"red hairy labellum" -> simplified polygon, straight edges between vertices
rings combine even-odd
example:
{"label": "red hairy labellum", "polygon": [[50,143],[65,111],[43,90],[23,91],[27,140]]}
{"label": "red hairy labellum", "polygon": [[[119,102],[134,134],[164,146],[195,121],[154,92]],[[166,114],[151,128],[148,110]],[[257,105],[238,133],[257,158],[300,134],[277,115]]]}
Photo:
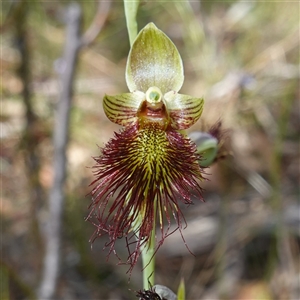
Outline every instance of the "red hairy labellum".
{"label": "red hairy labellum", "polygon": [[[201,190],[198,181],[202,179],[202,174],[198,162],[199,157],[196,153],[196,146],[191,140],[175,130],[170,129],[165,131],[161,129],[161,124],[155,122],[143,123],[143,128],[137,124],[125,128],[107,143],[99,157],[95,157],[96,164],[93,168],[96,178],[93,183],[94,187],[92,191],[93,201],[90,207],[91,211],[88,218],[96,225],[97,229],[94,234],[94,238],[101,236],[105,233],[109,235],[110,241],[107,245],[113,252],[115,242],[119,237],[124,236],[128,244],[135,243],[135,248],[132,252],[128,246],[129,255],[128,263],[133,267],[139,258],[141,246],[149,241],[155,218],[160,225],[161,236],[158,245],[162,244],[169,232],[172,217],[176,222],[180,230],[185,222],[179,206],[179,201],[188,204],[192,204],[192,191],[197,197],[202,199]],[[133,231],[132,226],[136,221],[141,222],[138,230]],[[155,205],[158,212],[155,217]],[[168,224],[165,230],[164,224]]]}

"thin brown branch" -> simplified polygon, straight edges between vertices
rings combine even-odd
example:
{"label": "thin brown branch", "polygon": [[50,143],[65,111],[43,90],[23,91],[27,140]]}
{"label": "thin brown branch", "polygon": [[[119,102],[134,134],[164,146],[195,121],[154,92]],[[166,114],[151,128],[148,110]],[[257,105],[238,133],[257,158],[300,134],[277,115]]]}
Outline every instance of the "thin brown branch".
{"label": "thin brown branch", "polygon": [[83,35],[80,42],[80,46],[83,47],[90,45],[96,38],[100,32],[108,16],[108,14],[110,10],[111,5],[111,1],[101,1],[99,0],[98,2],[96,15],[95,16],[90,26],[87,30]]}
{"label": "thin brown branch", "polygon": [[49,198],[49,210],[47,226],[45,232],[45,249],[44,266],[41,284],[38,293],[38,297],[43,300],[48,299],[52,299],[55,293],[60,269],[62,219],[65,197],[63,189],[66,176],[66,149],[68,140],[69,122],[71,103],[73,91],[73,83],[79,48],[80,32],[81,9],[78,4],[73,3],[68,8],[66,18],[67,25],[66,42],[63,57],[61,61],[63,66],[60,79],[61,89],[60,97],[57,108],[57,113],[55,118],[54,139],[54,157],[53,161],[54,177],[53,184]]}
{"label": "thin brown branch", "polygon": [[110,1],[101,1],[98,5],[96,16],[91,26],[82,37],[80,31],[81,9],[79,5],[75,3],[69,6],[67,13],[67,33],[64,54],[61,60],[61,76],[60,80],[62,89],[60,94],[55,121],[54,136],[54,160],[53,164],[54,174],[54,180],[49,199],[49,213],[47,225],[45,232],[45,243],[46,245],[44,263],[43,275],[38,294],[39,299],[52,299],[55,293],[60,271],[61,243],[62,218],[63,214],[65,196],[63,190],[66,174],[66,150],[68,141],[69,119],[73,89],[74,76],[79,52],[82,46],[86,46],[93,42],[99,33],[107,17],[110,6]]}

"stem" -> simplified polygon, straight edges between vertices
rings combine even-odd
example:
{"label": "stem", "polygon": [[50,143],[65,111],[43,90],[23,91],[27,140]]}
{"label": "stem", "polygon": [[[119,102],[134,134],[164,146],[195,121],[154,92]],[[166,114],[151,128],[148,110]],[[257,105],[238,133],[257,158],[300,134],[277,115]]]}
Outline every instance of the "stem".
{"label": "stem", "polygon": [[[153,226],[150,237],[147,243],[144,244],[141,248],[143,278],[143,287],[145,290],[149,290],[154,284],[155,272],[155,244],[156,228],[155,223],[156,225],[156,206],[154,203],[154,215]],[[142,220],[142,216],[140,215],[135,221],[132,225],[134,231],[138,231],[138,229],[140,226]]]}
{"label": "stem", "polygon": [[130,0],[124,0],[124,6],[126,19],[126,23],[129,36],[130,43],[131,47],[137,35],[138,30],[136,29],[138,28],[136,18],[138,8],[139,4],[139,0],[134,0],[136,1]]}
{"label": "stem", "polygon": [[[151,288],[150,287],[154,285],[155,273],[155,255],[154,257],[155,251],[155,231],[156,227],[155,224],[155,220],[154,218],[152,233],[151,231],[151,236],[148,243],[144,246],[141,253],[142,257],[143,271],[143,288],[147,290]],[[155,206],[154,213],[155,214],[156,214],[156,208]],[[154,216],[155,219],[155,215]]]}
{"label": "stem", "polygon": [[[154,284],[155,272],[155,244],[156,228],[155,223],[156,225],[156,212],[157,208],[155,202],[154,205],[153,226],[150,237],[147,243],[144,244],[141,248],[143,278],[143,287],[145,290],[149,290]],[[142,221],[142,215],[140,215],[135,221],[132,225],[134,231],[138,231],[138,227],[139,228]]]}

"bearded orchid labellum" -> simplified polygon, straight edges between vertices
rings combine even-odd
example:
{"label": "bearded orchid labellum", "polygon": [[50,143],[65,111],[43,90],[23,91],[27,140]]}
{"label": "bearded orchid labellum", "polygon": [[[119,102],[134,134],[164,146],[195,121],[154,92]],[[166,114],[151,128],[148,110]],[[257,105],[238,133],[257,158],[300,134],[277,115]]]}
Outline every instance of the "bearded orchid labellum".
{"label": "bearded orchid labellum", "polygon": [[192,197],[195,196],[202,200],[202,192],[199,182],[203,179],[202,170],[198,162],[200,158],[196,151],[196,146],[182,131],[193,125],[200,117],[203,107],[203,99],[177,93],[184,81],[182,60],[175,46],[169,38],[152,23],[141,30],[132,46],[127,62],[126,73],[126,81],[130,92],[113,96],[104,95],[103,104],[104,110],[109,120],[124,127],[101,150],[101,155],[95,158],[94,174],[96,178],[93,183],[92,195],[93,199],[88,218],[97,228],[91,240],[108,233],[109,241],[106,245],[109,249],[109,254],[114,251],[115,243],[118,238],[125,237],[129,254],[127,263],[133,268],[141,252],[142,247],[147,245],[156,222],[160,223],[160,240],[156,236],[158,248],[170,233],[170,226],[173,218],[177,224],[177,229],[181,230],[185,221],[179,206],[179,200],[187,204],[192,204]]}

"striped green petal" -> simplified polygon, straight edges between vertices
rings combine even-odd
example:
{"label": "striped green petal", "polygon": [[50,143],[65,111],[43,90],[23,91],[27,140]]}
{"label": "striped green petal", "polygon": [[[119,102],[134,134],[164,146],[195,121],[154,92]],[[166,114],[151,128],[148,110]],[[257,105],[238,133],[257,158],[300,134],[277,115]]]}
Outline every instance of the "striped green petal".
{"label": "striped green petal", "polygon": [[190,127],[195,124],[202,114],[204,101],[203,98],[195,98],[191,96],[187,95],[179,94],[173,91],[170,91],[164,95],[165,104],[169,113],[169,117],[171,118],[171,125],[173,129],[179,130],[186,129]]}
{"label": "striped green petal", "polygon": [[131,123],[136,121],[137,117],[137,113],[139,108],[141,104],[145,99],[145,94],[141,92],[137,91],[132,93],[126,93],[113,96],[105,95],[103,99],[103,106],[105,113],[109,120],[119,125],[126,126]]}
{"label": "striped green petal", "polygon": [[139,33],[132,47],[127,61],[126,72],[126,79],[127,85],[130,91],[138,90],[143,92],[147,91],[149,87],[156,86],[161,90],[163,94],[171,90],[179,91],[184,81],[183,66],[180,55],[176,47],[170,39],[152,23],[148,23]]}

